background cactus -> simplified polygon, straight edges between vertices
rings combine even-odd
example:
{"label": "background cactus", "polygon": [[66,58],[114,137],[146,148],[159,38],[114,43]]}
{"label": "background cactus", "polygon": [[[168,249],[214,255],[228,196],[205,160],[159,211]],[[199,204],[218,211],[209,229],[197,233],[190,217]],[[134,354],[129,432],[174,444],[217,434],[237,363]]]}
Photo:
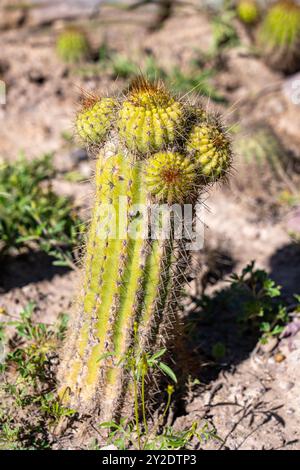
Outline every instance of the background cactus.
{"label": "background cactus", "polygon": [[240,0],[237,5],[236,9],[238,17],[241,21],[247,25],[251,25],[255,23],[256,23],[259,17],[259,9],[257,3],[253,0]]}
{"label": "background cactus", "polygon": [[57,39],[56,45],[56,49],[57,53],[61,60],[67,63],[76,63],[86,59],[89,54],[90,50],[89,42],[85,33],[79,29],[75,28],[70,28],[61,32]]}
{"label": "background cactus", "polygon": [[237,157],[236,162],[237,177],[232,179],[240,189],[251,191],[255,197],[259,194],[262,195],[272,195],[277,197],[280,189],[287,189],[294,191],[295,186],[294,181],[299,170],[299,161],[285,147],[281,142],[270,126],[262,123],[257,123],[247,128],[247,131],[243,132],[236,137],[233,145],[234,151]]}
{"label": "background cactus", "polygon": [[[109,103],[109,111],[105,114],[108,120],[103,122],[103,111],[109,101],[95,100],[87,110],[81,109],[76,120],[80,135],[89,145],[95,129],[96,145],[92,147],[97,157],[95,180],[95,198],[84,263],[84,277],[76,311],[63,354],[59,373],[60,395],[71,407],[82,413],[96,413],[98,422],[110,420],[121,413],[126,401],[130,403],[130,377],[126,371],[126,358],[134,345],[141,351],[153,351],[165,344],[174,325],[174,316],[188,258],[184,240],[176,240],[172,230],[167,238],[148,237],[150,227],[148,217],[142,217],[142,213],[152,212],[152,204],[163,203],[170,210],[172,204],[194,203],[207,182],[223,175],[231,160],[231,152],[228,139],[215,118],[213,126],[209,121],[207,114],[175,98],[160,84],[152,84],[144,79],[137,79],[122,99],[115,99]],[[172,229],[174,222],[174,214],[170,219]],[[113,108],[114,118],[110,117]]]}
{"label": "background cactus", "polygon": [[292,73],[300,69],[300,6],[293,0],[282,0],[271,6],[264,19],[258,33],[258,43],[267,62],[274,68],[288,73]]}

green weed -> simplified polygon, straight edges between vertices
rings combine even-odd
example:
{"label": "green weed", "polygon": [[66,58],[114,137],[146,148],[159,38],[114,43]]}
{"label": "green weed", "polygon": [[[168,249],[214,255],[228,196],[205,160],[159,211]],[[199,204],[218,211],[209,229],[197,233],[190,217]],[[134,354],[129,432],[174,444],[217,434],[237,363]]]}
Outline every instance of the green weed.
{"label": "green weed", "polygon": [[189,429],[183,430],[175,430],[172,426],[164,424],[171,406],[172,398],[174,391],[174,385],[169,384],[166,389],[167,397],[166,402],[162,411],[154,421],[150,425],[147,418],[149,414],[146,401],[146,388],[147,380],[152,380],[155,375],[156,371],[160,371],[175,384],[178,382],[174,372],[162,359],[166,352],[166,349],[162,349],[151,355],[150,355],[138,349],[137,327],[135,330],[135,343],[123,360],[123,366],[126,367],[131,377],[135,404],[134,409],[134,420],[123,418],[118,422],[113,421],[109,422],[101,423],[100,427],[109,431],[107,443],[115,445],[120,450],[124,450],[130,448],[134,448],[140,450],[172,450],[189,448],[191,441],[195,439],[200,443],[212,438],[216,439],[220,439],[217,435],[215,428],[211,427],[206,423],[201,427],[198,422],[193,422]]}
{"label": "green weed", "polygon": [[[72,417],[76,411],[67,408],[61,404],[55,394],[56,383],[53,370],[59,345],[63,339],[66,331],[68,317],[64,314],[60,315],[56,325],[50,325],[34,321],[33,316],[36,304],[29,303],[21,313],[19,318],[15,318],[2,310],[2,315],[7,316],[7,321],[2,322],[1,349],[2,353],[0,370],[2,378],[2,384],[0,388],[1,403],[0,412],[0,449],[38,449],[51,448],[51,429],[63,417]],[[4,332],[13,328],[9,341],[5,336]],[[5,349],[9,350],[4,354]]]}
{"label": "green weed", "polygon": [[201,306],[204,312],[208,315],[227,309],[235,312],[236,321],[240,326],[242,330],[249,329],[256,334],[260,334],[260,341],[265,344],[270,337],[278,337],[282,332],[287,324],[290,320],[290,307],[283,302],[281,294],[281,286],[277,285],[269,276],[265,270],[255,269],[254,260],[242,270],[241,274],[232,274],[229,280],[230,286],[214,294],[212,298],[203,295],[201,302]]}
{"label": "green weed", "polygon": [[6,254],[14,250],[19,251],[23,248],[37,248],[55,258],[54,264],[64,266],[69,265],[73,266],[73,249],[80,244],[83,238],[84,227],[69,198],[57,195],[51,188],[51,179],[55,174],[50,154],[28,162],[22,155],[15,163],[1,162],[0,167],[0,254]]}

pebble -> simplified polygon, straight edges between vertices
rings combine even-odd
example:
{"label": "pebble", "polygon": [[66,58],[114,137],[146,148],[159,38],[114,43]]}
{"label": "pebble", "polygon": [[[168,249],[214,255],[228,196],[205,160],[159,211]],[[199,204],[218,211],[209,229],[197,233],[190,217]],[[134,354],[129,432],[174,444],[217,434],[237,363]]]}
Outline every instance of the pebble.
{"label": "pebble", "polygon": [[280,352],[276,353],[274,356],[275,362],[279,363],[283,362],[286,358],[286,356]]}
{"label": "pebble", "polygon": [[74,163],[74,164],[78,164],[88,159],[88,154],[85,148],[78,148],[71,151],[71,158]]}
{"label": "pebble", "polygon": [[79,167],[80,172],[83,177],[87,179],[91,178],[93,172],[92,168],[90,164],[85,162],[86,163],[81,163]]}
{"label": "pebble", "polygon": [[108,446],[101,447],[100,450],[109,450],[107,451],[112,450],[118,450],[118,448],[114,445],[106,445]]}
{"label": "pebble", "polygon": [[279,385],[282,390],[288,391],[292,389],[292,387],[293,389],[295,385],[296,384],[290,381],[286,382],[282,381],[284,382],[280,382]]}

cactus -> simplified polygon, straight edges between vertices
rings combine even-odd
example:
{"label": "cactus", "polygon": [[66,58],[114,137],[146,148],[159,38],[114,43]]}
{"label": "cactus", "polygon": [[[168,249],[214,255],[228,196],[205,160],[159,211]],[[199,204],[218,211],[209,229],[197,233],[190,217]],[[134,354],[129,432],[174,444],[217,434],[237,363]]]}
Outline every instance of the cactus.
{"label": "cactus", "polygon": [[[154,150],[159,150],[174,142],[176,138],[183,128],[183,112],[181,104],[172,97],[164,88],[148,85],[143,80],[135,82],[130,94],[123,103],[119,112],[118,123],[119,134],[125,145],[131,150],[136,152],[147,153]],[[148,86],[147,93],[143,90]]]}
{"label": "cactus", "polygon": [[101,144],[111,126],[115,104],[114,100],[110,98],[100,98],[92,96],[83,100],[82,107],[77,117],[76,124],[78,134],[83,142],[94,144]]}
{"label": "cactus", "polygon": [[238,136],[234,145],[236,153],[239,153],[242,157],[246,165],[252,165],[258,167],[260,173],[265,167],[270,167],[271,171],[275,173],[277,169],[286,167],[287,163],[287,155],[277,137],[269,126],[262,124],[253,127],[250,135],[244,135],[242,134]]}
{"label": "cactus", "polygon": [[292,0],[282,0],[270,7],[258,33],[258,44],[267,62],[272,68],[288,73],[292,73],[300,70],[300,6]]}
{"label": "cactus", "polygon": [[238,17],[241,21],[247,25],[252,25],[256,23],[259,17],[259,11],[257,3],[253,0],[240,0],[237,5],[236,9]]}
{"label": "cactus", "polygon": [[257,123],[247,128],[247,131],[237,136],[233,145],[234,152],[237,156],[236,160],[237,166],[238,177],[232,179],[239,187],[243,187],[246,191],[250,191],[254,194],[277,195],[279,187],[291,189],[294,187],[294,177],[298,172],[298,162],[294,155],[288,152],[270,126],[263,123]]}
{"label": "cactus", "polygon": [[57,39],[56,48],[57,54],[62,61],[70,64],[79,62],[87,58],[89,54],[90,50],[90,46],[87,38],[85,33],[79,29],[75,28],[70,28],[61,32]]}
{"label": "cactus", "polygon": [[204,118],[201,122],[194,125],[191,130],[187,140],[187,150],[192,156],[198,167],[198,174],[205,178],[206,182],[213,182],[220,177],[225,175],[230,165],[231,158],[230,143],[227,136],[221,128],[218,122],[214,118],[214,122],[208,118]]}
{"label": "cactus", "polygon": [[[152,211],[153,205],[163,204],[169,209],[175,204],[194,203],[201,192],[205,189],[206,179],[210,181],[222,175],[229,166],[231,155],[228,138],[214,119],[214,125],[209,124],[207,114],[175,98],[160,84],[153,84],[141,78],[134,81],[124,97],[110,101],[94,100],[91,108],[78,114],[77,124],[81,138],[86,138],[87,144],[95,136],[97,145],[91,147],[97,158],[95,177],[95,198],[85,257],[82,287],[77,304],[77,308],[63,353],[59,373],[60,395],[64,401],[81,413],[96,414],[98,422],[110,420],[120,414],[131,398],[130,379],[123,362],[135,343],[141,351],[150,352],[162,346],[167,340],[175,322],[176,300],[180,293],[188,257],[184,245],[184,240],[176,240],[172,229],[168,238],[148,237],[150,227],[148,218],[140,215]],[[191,139],[193,148],[186,143]],[[87,129],[81,122],[88,122]],[[175,218],[171,217],[171,228]],[[103,121],[103,111],[106,117]]]}

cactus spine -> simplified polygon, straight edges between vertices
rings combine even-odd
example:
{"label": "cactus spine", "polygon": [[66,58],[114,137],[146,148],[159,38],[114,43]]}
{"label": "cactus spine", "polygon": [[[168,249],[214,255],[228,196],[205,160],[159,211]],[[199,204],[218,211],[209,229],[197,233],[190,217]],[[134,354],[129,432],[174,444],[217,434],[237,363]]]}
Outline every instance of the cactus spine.
{"label": "cactus spine", "polygon": [[[90,123],[97,132],[96,146],[97,158],[95,181],[95,197],[84,265],[84,277],[77,310],[65,347],[59,373],[60,395],[72,407],[82,413],[97,414],[98,422],[110,420],[121,412],[125,401],[129,399],[130,378],[124,368],[124,359],[133,345],[133,338],[137,336],[137,344],[141,350],[150,352],[166,342],[168,327],[172,328],[173,316],[187,258],[183,240],[176,240],[172,229],[169,237],[149,237],[150,223],[145,214],[151,213],[153,204],[164,204],[171,213],[172,204],[194,203],[197,197],[204,188],[203,174],[211,181],[223,173],[225,160],[228,168],[231,158],[230,145],[222,146],[222,159],[216,158],[217,151],[206,154],[205,169],[211,154],[214,160],[213,171],[203,170],[199,150],[194,153],[188,150],[187,142],[195,124],[200,126],[205,115],[178,101],[160,84],[152,84],[144,79],[138,79],[133,84],[124,99],[113,99],[115,122],[108,115],[106,122],[98,111],[105,109],[107,102],[100,99],[91,106],[97,106],[97,111],[89,116],[86,137],[87,144],[91,143]],[[83,118],[91,109],[90,104],[88,109],[80,111],[76,122],[80,130],[84,128],[81,123]],[[205,144],[209,146],[210,133],[205,133]],[[212,145],[217,147],[219,141],[214,134]],[[228,142],[226,135],[218,128],[223,140]],[[171,229],[174,224],[174,215],[170,216]]]}

